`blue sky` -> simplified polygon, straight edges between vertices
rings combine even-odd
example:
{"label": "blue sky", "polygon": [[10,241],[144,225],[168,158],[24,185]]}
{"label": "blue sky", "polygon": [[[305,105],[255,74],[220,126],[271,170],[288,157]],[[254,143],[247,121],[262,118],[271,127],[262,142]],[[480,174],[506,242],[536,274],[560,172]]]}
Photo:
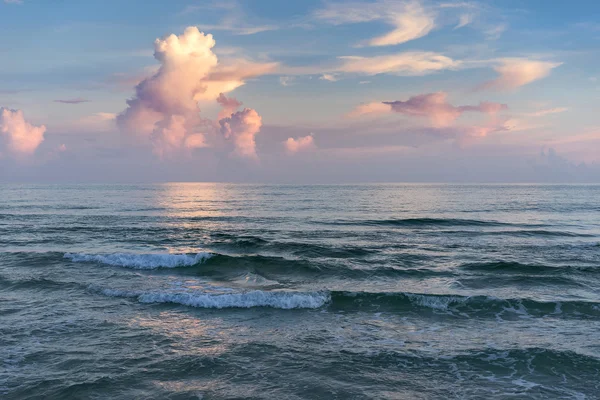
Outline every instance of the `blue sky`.
{"label": "blue sky", "polygon": [[[0,0],[0,106],[5,110],[0,121],[0,181],[150,181],[179,180],[297,182],[412,181],[600,181],[600,122],[596,114],[600,93],[600,3],[593,1],[554,2],[540,1],[402,1],[380,0],[341,2],[316,0],[287,2],[264,0],[238,1],[83,1]],[[230,107],[216,101],[219,92],[244,104]],[[156,38],[164,41],[163,61],[154,57]],[[176,45],[164,39],[173,33]]]}

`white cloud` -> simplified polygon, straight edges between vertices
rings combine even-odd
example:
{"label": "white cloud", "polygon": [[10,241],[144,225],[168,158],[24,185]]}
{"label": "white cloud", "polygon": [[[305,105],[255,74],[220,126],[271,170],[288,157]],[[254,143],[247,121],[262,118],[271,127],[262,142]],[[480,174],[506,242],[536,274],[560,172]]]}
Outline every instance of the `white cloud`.
{"label": "white cloud", "polygon": [[337,68],[341,72],[374,75],[387,73],[396,75],[415,76],[424,75],[448,69],[455,69],[459,67],[461,63],[441,54],[432,52],[406,52],[390,55],[367,57],[352,56],[340,57],[342,64]]}
{"label": "white cloud", "polygon": [[339,78],[336,74],[325,73],[318,79],[322,80],[325,80],[331,82],[335,82],[339,80]]}
{"label": "white cloud", "polygon": [[334,24],[358,23],[376,21],[382,21],[393,27],[391,31],[383,35],[359,43],[359,45],[380,46],[396,45],[420,38],[426,35],[435,28],[435,16],[433,11],[425,9],[418,1],[403,2],[390,0],[379,0],[375,2],[350,2],[330,3],[324,8],[315,13],[316,18]]}
{"label": "white cloud", "polygon": [[546,77],[550,74],[551,70],[561,65],[562,63],[532,60],[521,58],[504,58],[495,60],[498,65],[493,68],[499,75],[497,79],[487,82],[480,86],[481,89],[508,90],[515,89]]}

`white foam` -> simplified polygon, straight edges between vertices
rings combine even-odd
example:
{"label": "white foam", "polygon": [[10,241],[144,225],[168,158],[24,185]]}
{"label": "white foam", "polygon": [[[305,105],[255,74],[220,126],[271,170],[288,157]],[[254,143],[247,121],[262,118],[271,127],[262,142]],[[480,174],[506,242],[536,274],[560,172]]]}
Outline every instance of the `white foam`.
{"label": "white foam", "polygon": [[96,262],[109,265],[140,269],[173,268],[185,266],[191,266],[205,261],[214,255],[207,252],[201,252],[193,255],[187,254],[143,254],[123,253],[101,254],[67,253],[63,256],[74,262]]}
{"label": "white foam", "polygon": [[420,306],[434,309],[439,310],[447,310],[451,304],[456,304],[468,302],[468,298],[459,297],[455,296],[432,296],[419,294],[407,293],[406,296],[414,303]]}
{"label": "white foam", "polygon": [[283,309],[298,309],[302,308],[315,309],[323,306],[331,300],[330,294],[326,292],[271,292],[258,290],[238,293],[215,294],[198,292],[143,292],[109,289],[100,289],[101,294],[113,297],[120,297],[135,298],[142,303],[172,303],[201,308],[238,308],[269,307]]}

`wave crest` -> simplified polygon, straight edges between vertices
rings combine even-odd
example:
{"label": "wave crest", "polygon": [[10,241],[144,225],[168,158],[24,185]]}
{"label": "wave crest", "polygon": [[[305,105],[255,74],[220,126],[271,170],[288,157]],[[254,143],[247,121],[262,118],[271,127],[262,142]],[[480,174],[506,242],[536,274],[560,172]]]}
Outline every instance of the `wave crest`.
{"label": "wave crest", "polygon": [[204,262],[214,255],[208,252],[200,252],[195,254],[140,254],[124,253],[102,254],[65,253],[63,257],[69,259],[73,262],[94,262],[108,265],[140,269],[172,268],[195,265]]}
{"label": "wave crest", "polygon": [[247,292],[218,294],[204,293],[141,292],[109,289],[100,289],[99,292],[107,296],[116,297],[135,298],[142,303],[169,303],[202,308],[240,308],[267,307],[283,309],[314,309],[322,307],[331,300],[330,294],[326,292],[274,292],[256,290]]}

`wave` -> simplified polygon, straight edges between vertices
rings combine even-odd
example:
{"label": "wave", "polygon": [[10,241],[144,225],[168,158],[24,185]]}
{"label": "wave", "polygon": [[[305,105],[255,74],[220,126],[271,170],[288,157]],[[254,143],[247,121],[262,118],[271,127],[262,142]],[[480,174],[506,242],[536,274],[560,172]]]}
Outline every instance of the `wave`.
{"label": "wave", "polygon": [[470,271],[478,271],[494,273],[510,273],[541,274],[562,274],[566,272],[600,272],[600,267],[588,266],[572,266],[568,265],[564,266],[552,266],[537,264],[526,264],[517,262],[505,261],[497,261],[493,262],[473,263],[461,265],[459,268]]}
{"label": "wave", "polygon": [[565,317],[596,318],[600,317],[600,303],[584,301],[541,301],[525,298],[504,299],[491,296],[470,296],[427,294],[397,292],[385,293],[351,292],[332,292],[332,305],[342,308],[356,309],[371,308],[395,310],[406,310],[427,309],[445,312],[456,316],[477,317],[492,316],[498,318],[529,317],[560,316]]}
{"label": "wave", "polygon": [[530,225],[514,224],[491,220],[460,219],[452,218],[404,218],[402,219],[361,220],[340,220],[326,223],[326,224],[339,225],[371,225],[421,227],[438,226],[525,226],[532,227],[545,225]]}
{"label": "wave", "polygon": [[64,258],[70,259],[73,262],[94,262],[108,265],[140,269],[173,268],[187,266],[192,266],[204,262],[214,255],[208,252],[200,252],[195,254],[140,254],[124,253],[102,254],[68,253],[64,253]]}
{"label": "wave", "polygon": [[416,278],[421,278],[447,276],[452,276],[453,272],[424,268],[402,268],[387,266],[370,266],[366,268],[349,268],[347,264],[332,263],[316,260],[292,259],[276,256],[252,255],[239,255],[235,256],[218,254],[208,259],[196,273],[201,275],[210,276],[214,275],[225,276],[250,272],[255,273],[269,279],[273,276],[282,277],[303,276],[357,279],[364,279],[380,277],[386,277],[393,278],[397,277]]}
{"label": "wave", "polygon": [[600,303],[581,301],[551,301],[547,302],[530,299],[503,299],[490,296],[470,296],[427,294],[398,292],[382,293],[362,292],[328,291],[305,292],[256,290],[233,293],[209,293],[198,291],[175,292],[169,291],[135,291],[90,287],[90,289],[110,297],[134,298],[141,303],[169,303],[201,308],[240,308],[267,307],[283,309],[315,309],[327,306],[335,311],[362,311],[417,312],[421,315],[424,310],[464,318],[487,318],[506,319],[542,317],[550,316],[568,318],[574,317],[583,319],[600,317]]}
{"label": "wave", "polygon": [[241,308],[268,307],[282,309],[315,309],[323,306],[330,301],[330,294],[326,292],[271,292],[256,290],[247,292],[218,294],[197,292],[191,293],[145,292],[108,289],[99,289],[98,291],[104,295],[114,297],[136,298],[140,303],[169,303],[201,308]]}

